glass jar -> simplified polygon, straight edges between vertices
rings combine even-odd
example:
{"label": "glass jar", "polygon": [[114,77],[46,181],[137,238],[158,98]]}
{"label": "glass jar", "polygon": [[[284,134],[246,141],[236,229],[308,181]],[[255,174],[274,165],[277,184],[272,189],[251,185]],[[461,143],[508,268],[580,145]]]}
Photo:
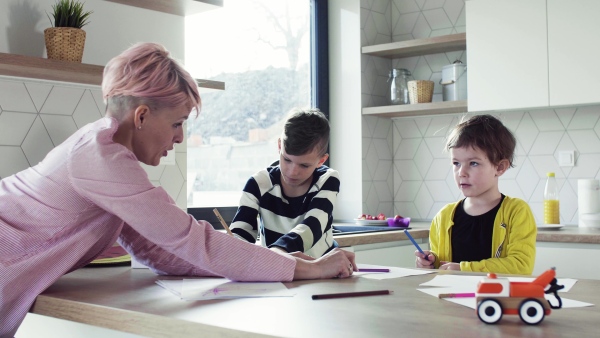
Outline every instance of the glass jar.
{"label": "glass jar", "polygon": [[389,98],[389,104],[394,105],[409,104],[408,87],[408,79],[411,75],[409,70],[402,68],[397,69],[392,69],[389,74],[388,82],[390,82]]}

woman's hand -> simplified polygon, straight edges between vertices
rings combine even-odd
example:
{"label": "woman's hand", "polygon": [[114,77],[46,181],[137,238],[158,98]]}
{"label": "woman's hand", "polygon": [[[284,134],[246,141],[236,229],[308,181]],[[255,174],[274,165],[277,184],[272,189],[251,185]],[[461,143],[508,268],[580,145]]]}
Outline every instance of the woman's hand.
{"label": "woman's hand", "polygon": [[415,254],[416,258],[415,260],[415,264],[417,268],[424,268],[433,269],[434,267],[435,257],[430,251],[426,250],[424,250],[425,255],[421,254],[418,250],[415,250]]}
{"label": "woman's hand", "polygon": [[441,263],[440,261],[440,265],[439,269],[442,270],[453,270],[460,271],[460,263],[448,262],[442,261]]}
{"label": "woman's hand", "polygon": [[289,253],[289,255],[306,260],[311,261],[315,260],[315,258],[304,253],[300,251],[295,251],[297,252],[293,252]]}
{"label": "woman's hand", "polygon": [[320,258],[312,260],[307,260],[294,256],[297,261],[294,276],[294,280],[305,279],[313,279],[332,278],[336,277],[341,278],[346,278],[352,275],[354,271],[358,271],[355,261],[355,256],[353,252],[349,252],[338,248],[336,248]]}

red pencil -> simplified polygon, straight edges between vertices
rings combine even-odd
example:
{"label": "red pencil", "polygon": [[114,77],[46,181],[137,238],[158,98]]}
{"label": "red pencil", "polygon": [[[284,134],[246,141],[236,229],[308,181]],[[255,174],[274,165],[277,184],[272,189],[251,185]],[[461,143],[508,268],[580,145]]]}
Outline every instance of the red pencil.
{"label": "red pencil", "polygon": [[378,290],[374,291],[354,292],[343,293],[313,295],[312,298],[313,300],[326,299],[338,298],[359,297],[366,296],[383,295],[387,295],[392,293],[392,291],[388,290]]}

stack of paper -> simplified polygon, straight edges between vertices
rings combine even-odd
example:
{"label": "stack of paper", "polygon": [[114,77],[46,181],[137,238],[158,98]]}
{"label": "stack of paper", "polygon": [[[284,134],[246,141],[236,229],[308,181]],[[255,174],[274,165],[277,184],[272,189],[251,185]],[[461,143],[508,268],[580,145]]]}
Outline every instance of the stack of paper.
{"label": "stack of paper", "polygon": [[236,298],[259,297],[291,297],[295,294],[287,289],[283,283],[277,282],[233,282],[228,279],[222,278],[196,278],[192,279],[175,280],[169,279],[156,280],[156,283],[177,296],[183,300],[201,300],[224,299]]}

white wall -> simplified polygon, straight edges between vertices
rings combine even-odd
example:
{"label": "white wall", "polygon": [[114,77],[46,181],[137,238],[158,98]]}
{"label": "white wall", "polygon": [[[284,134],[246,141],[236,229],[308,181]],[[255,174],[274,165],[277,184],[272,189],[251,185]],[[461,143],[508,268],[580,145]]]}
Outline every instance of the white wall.
{"label": "white wall", "polygon": [[[104,115],[105,109],[99,85],[95,86],[0,76],[0,179],[38,163],[52,149],[85,124],[96,120]],[[104,65],[111,59],[136,42],[156,42],[164,45],[176,59],[184,60],[184,17],[98,0],[85,0],[85,9],[93,11],[89,24],[84,27],[87,35],[82,63]],[[0,52],[46,58],[43,30],[51,25],[45,13],[50,12],[55,0],[2,0],[0,4]],[[175,165],[144,166],[152,183],[163,187],[183,210],[187,208],[187,147],[185,142],[175,147]]]}
{"label": "white wall", "polygon": [[[184,60],[184,17],[119,4],[100,0],[85,0],[84,9],[95,12],[90,16],[89,24],[83,28],[86,32],[86,40],[82,63],[105,65],[109,60],[134,43],[139,42],[156,42],[165,45],[175,58]],[[0,52],[31,56],[46,57],[43,33],[44,29],[52,26],[46,14],[51,12],[55,0],[2,0],[0,4]]]}
{"label": "white wall", "polygon": [[[362,123],[363,175],[351,178],[353,182],[363,182],[363,212],[370,213],[399,214],[417,219],[430,220],[443,205],[461,198],[453,178],[448,155],[442,152],[444,139],[449,128],[457,123],[462,115],[449,115],[391,119],[365,116]],[[560,186],[561,222],[567,224],[577,224],[577,179],[600,178],[600,105],[496,113],[517,137],[516,166],[500,178],[500,190],[507,195],[524,199],[529,203],[538,222],[543,222],[542,201],[546,172],[555,171]],[[361,0],[361,44],[368,45],[462,32],[466,30],[464,0],[430,1],[398,0]],[[380,57],[362,56],[362,107],[385,105],[387,72],[392,68],[408,68],[416,79],[430,79],[436,83],[433,101],[441,101],[441,89],[438,84],[443,66],[459,59],[469,66],[465,51],[452,52],[390,60]],[[560,167],[557,162],[561,150],[576,150],[576,163],[575,167]],[[513,74],[516,81],[527,74]],[[514,95],[527,95],[527,93],[514,93]],[[591,40],[596,32],[590,32]]]}
{"label": "white wall", "polygon": [[330,111],[331,130],[330,147],[332,156],[330,161],[331,167],[339,171],[341,183],[340,191],[334,212],[335,220],[352,219],[362,211],[362,188],[361,181],[362,173],[361,154],[362,144],[360,134],[361,127],[360,76],[361,63],[360,54],[360,0],[328,0],[329,23]]}

